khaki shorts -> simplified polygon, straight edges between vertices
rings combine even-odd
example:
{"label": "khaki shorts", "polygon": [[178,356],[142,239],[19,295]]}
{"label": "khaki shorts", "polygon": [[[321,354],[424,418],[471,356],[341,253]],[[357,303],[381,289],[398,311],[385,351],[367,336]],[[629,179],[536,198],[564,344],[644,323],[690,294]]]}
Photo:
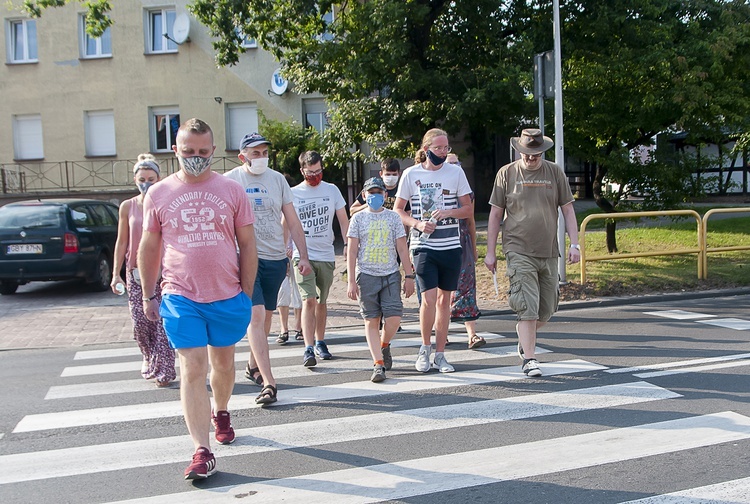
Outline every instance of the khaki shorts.
{"label": "khaki shorts", "polygon": [[527,256],[513,252],[506,253],[507,265],[506,275],[509,280],[510,286],[508,294],[508,302],[510,307],[517,315],[518,320],[538,320],[542,322],[547,322],[558,309],[559,293],[559,283],[558,258],[539,258]]}
{"label": "khaki shorts", "polygon": [[294,259],[294,274],[303,300],[313,298],[317,298],[318,302],[324,304],[326,303],[330,288],[333,282],[335,262],[309,261],[312,268],[312,272],[306,276],[302,276],[297,267],[300,259]]}

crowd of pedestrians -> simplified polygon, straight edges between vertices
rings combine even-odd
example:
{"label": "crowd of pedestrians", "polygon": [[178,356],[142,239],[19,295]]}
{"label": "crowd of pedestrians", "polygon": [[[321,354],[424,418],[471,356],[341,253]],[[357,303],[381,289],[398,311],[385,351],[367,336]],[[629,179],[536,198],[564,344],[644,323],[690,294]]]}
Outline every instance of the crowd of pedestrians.
{"label": "crowd of pedestrians", "polygon": [[[325,340],[328,295],[335,279],[334,219],[343,239],[347,270],[347,297],[358,302],[373,363],[371,382],[382,382],[393,365],[390,343],[399,329],[403,311],[402,297],[418,293],[421,343],[414,366],[418,372],[455,372],[445,355],[449,322],[459,321],[465,324],[469,350],[487,344],[477,333],[476,263],[478,259],[473,190],[444,130],[433,128],[425,133],[412,165],[402,172],[398,160],[384,159],[377,177],[369,178],[348,212],[340,189],[324,179],[325,165],[319,152],[307,151],[298,156],[302,182],[292,187],[291,179],[268,166],[272,143],[257,133],[247,134],[241,141],[238,157],[242,164],[222,176],[210,170],[215,147],[212,129],[200,119],[190,119],[180,126],[173,149],[181,170],[161,180],[159,165],[152,155],[142,154],[132,169],[139,194],[121,204],[112,291],[121,294],[127,291],[136,340],[143,355],[142,375],[164,388],[175,379],[175,351],[180,363],[180,393],[185,421],[196,451],[184,474],[186,479],[204,479],[216,472],[216,462],[209,443],[211,423],[216,443],[229,444],[236,440],[228,405],[233,389],[235,344],[247,335],[251,350],[244,376],[262,388],[255,401],[263,406],[277,402],[279,392],[270,361],[268,340],[273,312],[279,309],[281,329],[275,343],[304,342],[302,365],[309,368],[334,357]],[[562,211],[571,245],[567,258],[571,262],[579,261],[577,229],[568,182],[560,167],[542,158],[553,142],[536,130],[525,130],[511,142],[521,158],[499,169],[492,192],[485,265],[494,274],[497,261],[495,247],[502,227],[502,249],[508,263],[509,304],[517,314],[518,351],[526,376],[543,375],[535,354],[536,332],[557,310],[558,286],[557,209]],[[290,308],[294,313],[294,331],[289,326]],[[213,401],[205,387],[208,373]]]}

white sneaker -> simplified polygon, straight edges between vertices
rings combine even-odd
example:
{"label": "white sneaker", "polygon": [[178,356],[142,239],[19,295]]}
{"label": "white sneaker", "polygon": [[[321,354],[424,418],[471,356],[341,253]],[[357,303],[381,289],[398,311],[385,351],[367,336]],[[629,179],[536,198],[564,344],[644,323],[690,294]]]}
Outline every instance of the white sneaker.
{"label": "white sneaker", "polygon": [[430,359],[431,345],[421,345],[417,359],[415,365],[416,370],[423,373],[427,373],[431,368],[430,363]]}
{"label": "white sneaker", "polygon": [[436,352],[432,366],[434,369],[438,369],[440,373],[450,373],[455,371],[454,367],[450,364],[448,362],[445,357],[443,352]]}
{"label": "white sneaker", "polygon": [[525,359],[522,367],[522,371],[529,377],[537,377],[542,376],[542,372],[536,359]]}

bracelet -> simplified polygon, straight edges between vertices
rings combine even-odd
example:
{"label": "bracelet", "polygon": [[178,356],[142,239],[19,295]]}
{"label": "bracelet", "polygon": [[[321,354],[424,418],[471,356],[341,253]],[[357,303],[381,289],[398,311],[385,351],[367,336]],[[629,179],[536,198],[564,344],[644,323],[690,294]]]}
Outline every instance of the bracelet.
{"label": "bracelet", "polygon": [[157,298],[157,294],[152,295],[154,296],[148,297],[142,297],[142,301],[144,302],[148,302],[156,299]]}
{"label": "bracelet", "polygon": [[572,248],[576,249],[580,251],[580,245],[578,244],[570,244],[570,248]]}
{"label": "bracelet", "polygon": [[414,274],[406,275],[404,275],[404,278],[407,279],[414,279],[416,278],[416,274],[412,273]]}

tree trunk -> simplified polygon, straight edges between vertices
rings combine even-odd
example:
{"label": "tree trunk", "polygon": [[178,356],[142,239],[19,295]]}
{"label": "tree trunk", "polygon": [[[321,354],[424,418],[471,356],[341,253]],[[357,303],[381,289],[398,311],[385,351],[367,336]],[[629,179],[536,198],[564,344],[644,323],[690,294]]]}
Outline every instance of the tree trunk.
{"label": "tree trunk", "polygon": [[[595,179],[594,177],[593,188],[594,199],[598,207],[606,213],[614,213],[616,210],[612,203],[604,197],[602,183],[607,172],[607,168],[601,165],[597,165]],[[613,253],[617,252],[616,237],[616,221],[607,218],[606,225],[606,239],[607,249],[609,253]]]}

